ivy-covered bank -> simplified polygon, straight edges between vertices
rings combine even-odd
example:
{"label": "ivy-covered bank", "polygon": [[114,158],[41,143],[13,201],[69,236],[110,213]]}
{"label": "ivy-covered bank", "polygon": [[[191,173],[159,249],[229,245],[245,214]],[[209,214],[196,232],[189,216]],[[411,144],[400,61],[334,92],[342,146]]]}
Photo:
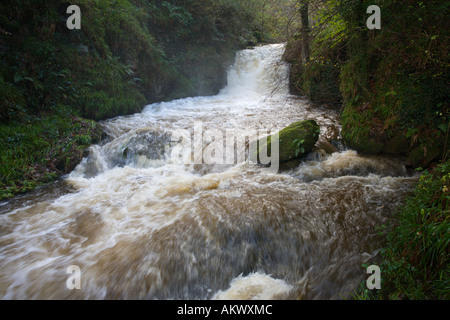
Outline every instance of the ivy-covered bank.
{"label": "ivy-covered bank", "polygon": [[[342,136],[346,144],[359,152],[375,154],[380,153],[405,156],[407,165],[414,168],[427,167],[434,161],[448,157],[450,120],[448,92],[449,76],[448,70],[450,63],[448,54],[450,25],[448,20],[449,2],[435,0],[425,1],[363,0],[325,1],[325,5],[317,6],[319,1],[300,1],[309,11],[307,25],[295,36],[289,42],[285,57],[293,66],[291,72],[291,87],[292,91],[306,96],[315,102],[342,105]],[[378,5],[381,10],[381,29],[370,30],[365,24],[370,15],[365,12],[370,5]]]}
{"label": "ivy-covered bank", "polygon": [[[140,112],[146,104],[190,96],[216,94],[226,83],[226,68],[232,63],[237,50],[266,41],[276,41],[280,33],[279,26],[274,19],[282,20],[281,9],[288,1],[185,0],[81,0],[75,1],[53,0],[5,0],[0,3],[0,154],[1,161],[0,199],[9,198],[70,171],[79,159],[83,148],[98,140],[100,128],[94,121]],[[71,4],[79,6],[81,13],[81,29],[70,30],[67,26],[69,15],[66,10]]]}

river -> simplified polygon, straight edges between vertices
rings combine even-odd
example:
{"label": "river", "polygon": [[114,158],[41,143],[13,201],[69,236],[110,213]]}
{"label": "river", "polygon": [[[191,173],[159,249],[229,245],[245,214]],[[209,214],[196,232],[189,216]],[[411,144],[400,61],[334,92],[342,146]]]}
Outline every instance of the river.
{"label": "river", "polygon": [[[384,241],[376,228],[392,220],[396,209],[417,179],[407,171],[401,159],[361,155],[334,142],[335,153],[329,154],[318,148],[295,167],[277,172],[247,161],[239,161],[229,164],[189,164],[169,156],[167,147],[176,144],[171,135],[176,130],[192,131],[200,122],[203,130],[230,131],[238,137],[252,130],[277,130],[299,120],[314,119],[321,127],[319,144],[329,140],[339,141],[339,112],[331,107],[314,105],[288,93],[289,66],[281,61],[285,45],[277,44],[240,51],[228,75],[228,84],[217,96],[189,98],[149,105],[140,114],[112,119],[102,123],[110,139],[90,148],[90,154],[73,172],[56,182],[0,205],[0,296],[4,299],[338,299],[351,297],[352,292],[367,276],[362,264],[375,260]],[[80,289],[68,289],[68,266],[79,266]]]}

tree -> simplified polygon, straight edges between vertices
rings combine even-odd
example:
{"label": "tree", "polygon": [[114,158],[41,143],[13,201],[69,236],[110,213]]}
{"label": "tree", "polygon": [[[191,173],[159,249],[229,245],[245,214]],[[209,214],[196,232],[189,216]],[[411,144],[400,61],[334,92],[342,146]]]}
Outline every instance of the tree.
{"label": "tree", "polygon": [[301,53],[303,64],[307,63],[309,59],[309,35],[310,31],[309,22],[309,11],[308,13],[309,5],[309,0],[299,0],[299,9],[301,20],[301,30],[302,40]]}

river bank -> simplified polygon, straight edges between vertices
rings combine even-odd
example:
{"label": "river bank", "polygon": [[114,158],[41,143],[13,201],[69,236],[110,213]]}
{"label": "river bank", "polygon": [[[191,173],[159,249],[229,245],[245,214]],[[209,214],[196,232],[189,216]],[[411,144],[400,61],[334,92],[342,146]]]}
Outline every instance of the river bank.
{"label": "river bank", "polygon": [[[365,154],[387,154],[405,157],[407,166],[415,169],[432,167],[450,156],[448,86],[448,23],[443,20],[448,4],[433,0],[408,6],[396,1],[386,0],[379,2],[383,12],[383,27],[378,30],[371,30],[363,25],[365,10],[369,4],[365,1],[330,1],[315,14],[310,14],[310,28],[305,26],[289,40],[284,58],[291,63],[290,84],[291,92],[303,95],[313,102],[335,104],[341,108],[342,138],[348,147]],[[308,0],[304,4],[308,11]]]}
{"label": "river bank", "polygon": [[54,181],[62,176],[71,172],[87,154],[87,150],[91,145],[101,142],[103,135],[101,126],[97,122],[63,114],[59,115],[28,116],[26,121],[12,122],[0,125],[0,156],[2,163],[0,171],[2,177],[0,183],[0,201],[10,199],[17,195],[25,193],[45,184]]}
{"label": "river bank", "polygon": [[398,300],[448,300],[450,296],[450,222],[449,207],[450,161],[436,166],[433,170],[423,171],[412,195],[406,198],[403,205],[396,212],[396,218],[391,225],[380,226],[380,230],[387,238],[387,242],[380,255],[379,264],[382,271],[381,290],[368,290],[364,282],[356,292],[354,298],[364,300],[377,300],[381,299]]}

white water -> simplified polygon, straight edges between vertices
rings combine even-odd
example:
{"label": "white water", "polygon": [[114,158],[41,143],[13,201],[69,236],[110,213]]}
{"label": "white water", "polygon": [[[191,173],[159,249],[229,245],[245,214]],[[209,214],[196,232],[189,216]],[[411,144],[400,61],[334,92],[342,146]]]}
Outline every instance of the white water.
{"label": "white water", "polygon": [[[361,264],[376,256],[382,242],[374,228],[389,220],[395,207],[413,183],[400,160],[377,157],[365,157],[345,148],[330,156],[320,151],[311,154],[295,169],[275,174],[267,172],[256,165],[241,163],[225,166],[185,165],[172,161],[164,152],[173,131],[179,129],[192,130],[195,122],[201,121],[206,129],[229,130],[240,133],[252,129],[282,128],[298,120],[313,119],[321,126],[321,141],[339,138],[339,114],[331,108],[310,105],[306,101],[289,95],[287,83],[288,66],[280,61],[284,45],[270,45],[240,52],[229,74],[229,85],[216,96],[190,98],[150,105],[141,114],[113,119],[103,123],[112,140],[102,146],[92,146],[90,154],[65,180],[2,205],[0,219],[0,296],[6,299],[163,299],[335,299],[348,295],[366,276]],[[66,268],[77,264],[81,270],[81,290],[68,290]]]}

